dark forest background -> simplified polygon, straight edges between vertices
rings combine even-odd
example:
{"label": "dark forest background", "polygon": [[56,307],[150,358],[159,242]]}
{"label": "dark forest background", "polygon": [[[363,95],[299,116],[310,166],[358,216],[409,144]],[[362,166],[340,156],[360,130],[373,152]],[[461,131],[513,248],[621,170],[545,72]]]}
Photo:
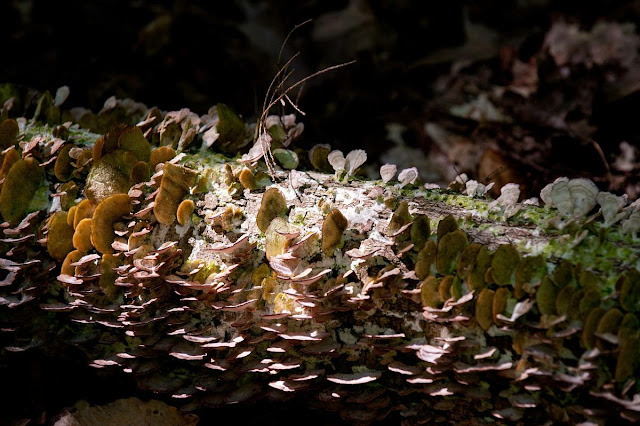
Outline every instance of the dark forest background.
{"label": "dark forest background", "polygon": [[[406,167],[412,157],[426,180],[445,184],[462,171],[480,181],[496,181],[496,194],[503,182],[520,182],[526,196],[534,196],[543,184],[560,175],[588,175],[604,189],[628,193],[632,199],[638,196],[636,153],[640,138],[636,123],[640,96],[638,42],[639,1],[554,1],[546,0],[496,1],[326,0],[238,1],[64,1],[11,0],[0,2],[2,57],[0,82],[16,83],[42,91],[68,85],[72,91],[64,107],[83,106],[98,112],[108,97],[128,98],[169,111],[186,107],[201,115],[218,102],[225,102],[249,120],[258,116],[267,87],[281,64],[298,51],[292,83],[330,65],[356,59],[356,64],[324,75],[305,84],[299,99],[306,128],[301,144],[307,148],[317,143],[330,143],[334,149],[364,148],[368,151],[372,169],[387,161]],[[278,64],[278,54],[289,31],[308,18],[314,20],[293,33]],[[388,152],[398,140],[400,134],[402,143],[395,152]]]}

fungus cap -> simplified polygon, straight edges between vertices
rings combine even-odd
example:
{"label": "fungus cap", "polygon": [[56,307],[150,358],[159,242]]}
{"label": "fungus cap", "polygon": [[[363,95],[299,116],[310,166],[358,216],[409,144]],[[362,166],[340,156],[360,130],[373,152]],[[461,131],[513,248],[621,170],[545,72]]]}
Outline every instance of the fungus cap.
{"label": "fungus cap", "polygon": [[516,248],[511,244],[503,244],[499,246],[494,254],[491,265],[491,270],[493,281],[497,284],[503,286],[512,283],[515,272],[520,261],[520,256]]}
{"label": "fungus cap", "polygon": [[265,232],[272,220],[276,217],[286,216],[287,207],[286,200],[280,191],[277,188],[273,187],[266,190],[262,197],[261,203],[256,218],[256,223],[261,232]]}
{"label": "fungus cap", "polygon": [[476,301],[475,312],[475,317],[476,321],[481,328],[485,331],[489,329],[493,323],[493,300],[495,293],[494,291],[487,288],[483,288],[478,297]]}
{"label": "fungus cap", "polygon": [[390,220],[387,230],[388,234],[392,235],[398,232],[402,227],[406,225],[413,220],[412,216],[409,212],[408,203],[407,201],[402,201],[397,207]]}
{"label": "fungus cap", "polygon": [[443,275],[451,274],[456,268],[456,261],[468,244],[468,240],[466,234],[460,230],[455,230],[444,235],[438,242],[437,251],[436,268],[438,272]]}
{"label": "fungus cap", "polygon": [[49,228],[47,236],[47,250],[50,256],[59,261],[63,261],[68,253],[74,249],[72,241],[73,237],[73,229],[67,222],[67,212],[63,211],[58,211],[53,214],[49,220]]}
{"label": "fungus cap", "polygon": [[176,214],[178,223],[181,225],[185,225],[189,223],[191,219],[191,215],[193,214],[195,207],[194,201],[187,199],[182,201],[178,207]]}
{"label": "fungus cap", "polygon": [[104,200],[114,194],[126,194],[133,184],[131,177],[132,171],[137,161],[135,155],[129,151],[119,150],[115,150],[102,156],[99,160],[95,161],[87,177],[85,192],[88,199],[91,200],[92,204],[97,205]]}
{"label": "fungus cap", "polygon": [[86,252],[90,251],[93,247],[91,240],[91,228],[92,218],[83,218],[78,224],[75,229],[72,240],[74,248],[80,251]]}
{"label": "fungus cap", "polygon": [[153,211],[158,221],[163,224],[171,224],[176,218],[176,213],[179,205],[183,198],[196,183],[197,176],[197,172],[186,167],[169,163],[165,163],[163,175],[159,191],[156,197]]}
{"label": "fungus cap", "polygon": [[25,159],[18,159],[10,168],[6,176],[0,192],[0,212],[5,221],[15,224],[19,222],[27,211],[31,202],[37,191],[44,182],[44,170],[35,158],[29,157]]}
{"label": "fungus cap", "polygon": [[103,201],[97,206],[93,215],[91,230],[91,240],[97,251],[103,254],[111,254],[115,251],[111,246],[115,239],[114,223],[120,219],[125,215],[129,214],[131,210],[131,200],[128,194],[114,194]]}
{"label": "fungus cap", "polygon": [[341,244],[342,236],[348,225],[348,221],[338,209],[332,209],[324,220],[322,226],[322,252],[328,256],[332,256],[335,249]]}

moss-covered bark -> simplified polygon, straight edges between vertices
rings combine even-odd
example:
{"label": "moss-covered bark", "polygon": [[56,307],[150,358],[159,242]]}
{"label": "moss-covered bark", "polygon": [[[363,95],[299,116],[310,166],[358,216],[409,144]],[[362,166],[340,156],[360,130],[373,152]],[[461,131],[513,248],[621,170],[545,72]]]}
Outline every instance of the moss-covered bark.
{"label": "moss-covered bark", "polygon": [[[95,205],[83,201],[93,158],[127,148],[120,141],[124,126],[101,137],[75,128],[48,127],[24,121],[21,127],[20,155],[38,160],[48,179],[38,188],[23,216],[4,226],[0,319],[6,351],[79,346],[95,368],[120,369],[134,374],[141,388],[173,396],[187,410],[269,398],[276,402],[304,394],[312,407],[335,411],[349,421],[366,423],[398,416],[412,423],[429,421],[490,423],[495,421],[560,422],[600,421],[612,415],[635,420],[638,410],[639,313],[640,307],[638,243],[631,222],[635,206],[618,209],[620,216],[612,225],[598,215],[595,200],[587,215],[573,215],[580,201],[564,217],[557,209],[472,198],[455,191],[356,178],[338,179],[333,175],[301,170],[288,170],[277,184],[270,181],[258,161],[242,163],[211,151],[187,152],[188,156],[164,156],[154,175],[131,184],[126,195],[119,186],[104,182],[106,197]],[[49,220],[59,210],[66,212],[68,226],[78,231],[81,220],[91,218],[91,246],[69,247],[63,263],[48,247],[66,247]],[[186,148],[193,123],[167,114],[162,124],[149,118],[141,125],[151,145],[168,138]],[[56,151],[71,143],[77,199],[58,182],[54,170]],[[193,214],[180,214],[182,225],[172,219],[183,200],[194,201]],[[170,120],[176,123],[174,138],[167,136]],[[129,180],[133,171],[113,168]],[[264,201],[265,187],[277,196]]]}

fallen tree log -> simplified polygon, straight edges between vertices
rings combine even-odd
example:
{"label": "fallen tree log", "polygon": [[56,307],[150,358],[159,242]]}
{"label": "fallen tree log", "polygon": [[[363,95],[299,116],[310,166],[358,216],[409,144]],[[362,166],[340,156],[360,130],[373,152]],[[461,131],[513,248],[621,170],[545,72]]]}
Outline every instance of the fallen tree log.
{"label": "fallen tree log", "polygon": [[[219,144],[226,152],[237,152],[250,135],[223,105],[204,119],[186,111],[165,114],[150,110],[145,117],[126,116],[138,126],[119,125],[100,135],[75,126],[42,124],[60,114],[44,96],[34,119],[2,120],[5,144],[0,212],[3,216],[0,310],[4,351],[77,346],[96,369],[119,369],[133,375],[141,388],[169,396],[186,411],[266,399],[277,403],[302,395],[310,407],[337,412],[349,422],[370,423],[394,417],[409,424],[431,422],[601,422],[613,416],[635,422],[639,417],[640,299],[638,205],[601,191],[585,179],[560,179],[543,190],[544,207],[519,202],[516,187],[506,186],[500,199],[487,201],[473,184],[446,190],[416,183],[406,171],[401,183],[386,175],[384,181],[353,177],[354,157],[319,158],[336,169],[336,174],[292,168],[271,179],[261,161],[261,140],[245,156],[232,158],[213,152]],[[272,119],[270,142],[277,160],[284,166],[300,160],[284,143],[298,128],[292,116]],[[201,141],[206,150],[188,150],[191,141]],[[92,120],[111,123],[108,112]]]}

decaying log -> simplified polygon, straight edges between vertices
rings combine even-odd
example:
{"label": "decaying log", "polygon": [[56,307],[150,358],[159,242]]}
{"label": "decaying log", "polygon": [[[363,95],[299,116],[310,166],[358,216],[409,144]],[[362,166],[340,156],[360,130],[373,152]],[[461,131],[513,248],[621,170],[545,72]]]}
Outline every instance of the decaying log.
{"label": "decaying log", "polygon": [[[102,136],[68,126],[63,138],[51,135],[62,130],[22,120],[14,164],[3,167],[2,214],[11,219],[3,224],[0,314],[5,352],[71,345],[80,348],[91,365],[100,369],[119,369],[134,375],[141,388],[169,396],[186,411],[269,398],[275,404],[301,394],[311,407],[336,412],[353,423],[371,423],[393,417],[409,424],[436,422],[601,422],[612,415],[635,422],[640,412],[639,365],[640,285],[637,205],[631,205],[580,180],[558,180],[543,193],[545,207],[519,203],[508,188],[497,201],[463,195],[464,189],[428,189],[424,185],[356,178],[349,173],[287,170],[276,184],[269,180],[257,158],[230,158],[204,150],[175,156],[189,145],[188,113],[175,114],[159,122],[144,119],[137,128],[118,127]],[[47,176],[27,195],[7,186],[32,178],[19,158],[36,160]],[[219,126],[218,136],[197,134],[207,144],[224,133]],[[170,130],[177,135],[171,147]]]}

